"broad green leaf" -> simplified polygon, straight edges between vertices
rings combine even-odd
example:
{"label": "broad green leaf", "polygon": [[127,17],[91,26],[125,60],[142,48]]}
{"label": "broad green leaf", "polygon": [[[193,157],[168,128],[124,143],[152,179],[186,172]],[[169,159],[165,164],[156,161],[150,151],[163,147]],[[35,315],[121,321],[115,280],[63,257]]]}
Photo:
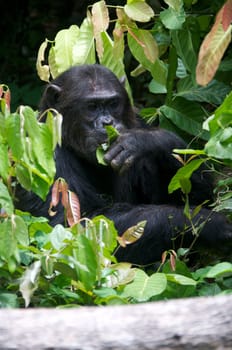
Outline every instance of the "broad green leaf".
{"label": "broad green leaf", "polygon": [[63,118],[61,114],[53,111],[53,113],[49,110],[48,109],[46,120],[46,124],[49,128],[50,132],[52,133],[53,145],[53,149],[54,151],[57,145],[61,146],[62,140],[62,126]]}
{"label": "broad green leaf", "polygon": [[125,69],[122,56],[121,59],[115,59],[114,48],[114,44],[107,32],[102,32],[101,35],[103,43],[104,48],[104,52],[102,57],[100,59],[100,63],[108,68],[120,79],[125,78],[125,87],[131,99],[132,99],[131,94],[130,86],[128,80],[126,76]]}
{"label": "broad green leaf", "polygon": [[149,91],[155,94],[163,94],[167,93],[167,90],[166,85],[163,85],[159,83],[153,79],[152,80],[149,85]]}
{"label": "broad green leaf", "polygon": [[17,249],[17,241],[13,230],[11,217],[9,217],[0,222],[0,243],[1,241],[0,248],[0,257],[1,257],[7,261],[12,257]]}
{"label": "broad green leaf", "polygon": [[182,180],[189,180],[193,172],[199,168],[201,164],[205,162],[205,159],[195,159],[193,160],[184,166],[180,168],[171,180],[168,187],[168,192],[171,193],[180,188],[182,188]]}
{"label": "broad green leaf", "polygon": [[218,278],[227,276],[231,276],[232,274],[232,264],[228,262],[221,262],[212,267],[208,272],[206,276],[208,278]]}
{"label": "broad green leaf", "polygon": [[215,23],[215,24],[205,38],[202,44],[200,49],[196,71],[196,77],[198,84],[204,86],[208,84],[212,79],[215,74],[221,60],[231,40],[231,34],[232,26],[229,26],[225,32],[221,23]]}
{"label": "broad green leaf", "polygon": [[177,284],[184,285],[189,285],[196,286],[197,282],[191,278],[181,275],[177,274],[176,274],[166,274],[167,280],[173,282]]}
{"label": "broad green leaf", "polygon": [[16,164],[15,167],[15,172],[17,180],[27,191],[31,190],[32,186],[32,174],[29,168],[25,165],[25,166],[20,164]]}
{"label": "broad green leaf", "polygon": [[220,105],[223,101],[226,95],[230,92],[231,88],[223,83],[216,80],[212,80],[208,85],[204,87],[197,85],[193,84],[192,79],[189,77],[185,77],[187,78],[182,79],[178,82],[177,89],[178,89],[176,95],[177,96],[183,97],[191,101],[206,102],[212,104]]}
{"label": "broad green leaf", "polygon": [[50,239],[51,243],[53,246],[57,251],[66,246],[67,245],[67,241],[65,240],[71,240],[72,238],[72,233],[64,228],[62,225],[56,225],[50,234]]}
{"label": "broad green leaf", "polygon": [[160,18],[165,27],[171,30],[174,30],[181,29],[183,24],[185,21],[185,13],[183,8],[182,8],[177,11],[170,7],[170,8],[163,10],[160,14]]}
{"label": "broad green leaf", "polygon": [[6,130],[7,140],[12,152],[13,156],[18,160],[20,160],[23,155],[24,148],[23,145],[23,140],[25,136],[21,127],[21,120],[20,115],[16,113],[9,115],[5,122],[6,128]]}
{"label": "broad green leaf", "polygon": [[232,91],[225,99],[221,105],[215,111],[213,116],[209,117],[205,126],[207,125],[207,126],[210,131],[211,135],[215,135],[213,134],[219,129],[223,128],[223,129],[229,126],[232,126],[232,107],[231,109],[232,103]]}
{"label": "broad green leaf", "polygon": [[97,257],[94,250],[92,241],[86,237],[82,234],[78,234],[76,238],[77,247],[73,248],[73,253],[76,263],[75,267],[77,273],[78,279],[84,286],[87,292],[88,291],[92,290],[95,284],[97,275],[97,267],[98,269],[97,261]]}
{"label": "broad green leaf", "polygon": [[164,0],[165,3],[169,5],[169,7],[173,8],[175,11],[179,11],[183,5],[183,0]]}
{"label": "broad green leaf", "polygon": [[148,22],[153,16],[154,18],[154,12],[152,8],[143,0],[129,0],[131,1],[127,1],[127,3],[124,7],[125,12],[127,15],[129,17],[135,21],[142,22]]}
{"label": "broad green leaf", "polygon": [[210,157],[214,157],[219,159],[232,160],[232,141],[231,143],[232,137],[232,128],[228,128],[226,129],[220,129],[216,132],[214,134],[209,140],[205,146],[205,151]]}
{"label": "broad green leaf", "polygon": [[85,18],[80,27],[79,35],[73,47],[73,64],[77,65],[82,64],[93,64],[96,62],[95,51],[95,46],[93,32],[92,24],[89,18],[87,18],[89,17]]}
{"label": "broad green leaf", "polygon": [[57,66],[57,70],[59,74],[63,72],[72,66],[73,66],[73,48],[77,41],[79,37],[80,31],[79,32],[79,27],[75,25],[71,25],[68,29],[64,29],[58,32],[55,38],[55,42],[54,49],[55,59]]}
{"label": "broad green leaf", "polygon": [[4,185],[2,181],[0,181],[0,206],[6,213],[10,215],[13,214],[14,208],[12,199],[10,195],[6,186]]}
{"label": "broad green leaf", "polygon": [[171,32],[172,41],[176,49],[178,55],[187,71],[194,76],[195,76],[195,71],[197,63],[197,56],[196,51],[194,46],[193,37],[192,33],[188,30],[184,29],[186,30],[175,30]]}
{"label": "broad green leaf", "polygon": [[24,246],[28,246],[29,242],[28,230],[27,226],[22,218],[16,215],[11,215],[11,216],[3,220],[0,224],[0,255],[8,261],[11,257],[16,256],[17,256],[18,252],[17,244],[20,244]]}
{"label": "broad green leaf", "polygon": [[182,99],[177,99],[169,106],[163,105],[160,109],[161,114],[172,121],[179,129],[184,131],[191,135],[195,136],[200,137],[205,140],[208,140],[208,133],[202,129],[202,121],[205,116],[205,112],[200,106],[193,102],[191,104],[187,102]]}
{"label": "broad green leaf", "polygon": [[[152,63],[154,63],[158,57],[159,52],[158,51],[158,46],[155,40],[151,34],[148,30],[139,29],[135,28],[129,28],[128,31],[128,41],[129,47],[133,54],[139,62],[143,64],[143,57],[141,57],[141,54]],[[147,64],[145,62],[145,68]]]}
{"label": "broad green leaf", "polygon": [[125,285],[133,281],[136,271],[134,268],[131,268],[131,264],[127,263],[119,263],[117,264],[112,264],[108,269],[107,267],[108,271],[110,268],[111,272],[108,276],[105,277],[106,281],[106,286],[108,287],[115,288],[121,285]]}
{"label": "broad green leaf", "polygon": [[140,302],[147,301],[152,297],[160,294],[166,289],[167,283],[166,277],[165,274],[161,273],[155,273],[149,277],[144,271],[138,269],[136,272],[134,280],[130,284],[126,285],[123,291],[121,296],[133,298]]}
{"label": "broad green leaf", "polygon": [[93,218],[92,221],[96,229],[97,234],[98,242],[97,244],[104,248],[103,251],[106,249],[111,253],[112,253],[117,245],[117,239],[116,241],[117,233],[113,221],[110,220],[105,217],[100,215]]}
{"label": "broad green leaf", "polygon": [[8,293],[0,293],[0,309],[3,308],[15,308],[19,307],[18,300],[17,301],[17,296],[16,294]]}
{"label": "broad green leaf", "polygon": [[27,225],[21,217],[17,215],[12,215],[11,219],[12,223],[12,231],[15,236],[17,240],[17,241],[20,245],[27,246],[29,245],[29,238]]}

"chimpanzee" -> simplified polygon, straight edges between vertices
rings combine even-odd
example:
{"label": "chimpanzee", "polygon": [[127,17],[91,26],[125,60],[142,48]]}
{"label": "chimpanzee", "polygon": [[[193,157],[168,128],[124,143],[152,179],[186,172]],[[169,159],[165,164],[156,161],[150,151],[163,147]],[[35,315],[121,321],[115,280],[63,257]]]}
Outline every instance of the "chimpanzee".
{"label": "chimpanzee", "polygon": [[[46,88],[41,101],[40,110],[42,112],[49,108],[57,109],[63,116],[62,137],[62,146],[56,148],[55,155],[57,177],[62,177],[67,181],[69,188],[79,196],[82,216],[91,218],[101,213],[113,220],[120,235],[130,227],[143,220],[147,221],[143,236],[136,242],[124,248],[120,248],[117,253],[118,260],[144,265],[160,260],[162,252],[173,247],[173,238],[184,232],[184,247],[190,245],[194,237],[189,222],[183,212],[184,207],[181,193],[177,191],[170,195],[167,190],[169,182],[181,165],[179,161],[172,155],[172,150],[176,148],[186,148],[185,143],[173,133],[159,128],[154,128],[147,126],[134,111],[127,93],[123,85],[110,70],[97,64],[72,67],[53,80]],[[197,241],[204,246],[212,246],[225,245],[232,237],[232,227],[226,220],[224,216],[205,208],[193,219],[194,224],[201,229]],[[191,179],[192,189],[189,199],[192,206],[197,205],[208,199],[212,200],[212,185],[206,169],[202,168],[194,173]],[[32,193],[24,194],[17,206],[23,210],[27,210],[34,215],[48,216],[48,211],[51,195],[50,193],[44,203]],[[106,125],[111,125],[119,132],[119,136],[112,144],[106,153],[104,158],[108,166],[98,164],[96,157],[96,148],[107,141],[107,134],[105,129]],[[49,218],[52,225],[64,222],[63,210],[60,206],[56,215]]]}

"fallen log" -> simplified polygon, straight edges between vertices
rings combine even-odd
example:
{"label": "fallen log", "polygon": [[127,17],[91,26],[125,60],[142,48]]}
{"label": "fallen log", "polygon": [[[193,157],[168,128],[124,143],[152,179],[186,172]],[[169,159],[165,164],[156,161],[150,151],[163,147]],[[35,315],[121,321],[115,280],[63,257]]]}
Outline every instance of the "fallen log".
{"label": "fallen log", "polygon": [[172,300],[160,302],[121,306],[89,307],[82,307],[70,309],[0,309],[0,349],[41,350],[45,349],[108,350],[149,350],[160,349],[164,350],[173,349],[184,350],[200,349],[204,350],[213,349],[232,349],[232,296],[207,297]]}

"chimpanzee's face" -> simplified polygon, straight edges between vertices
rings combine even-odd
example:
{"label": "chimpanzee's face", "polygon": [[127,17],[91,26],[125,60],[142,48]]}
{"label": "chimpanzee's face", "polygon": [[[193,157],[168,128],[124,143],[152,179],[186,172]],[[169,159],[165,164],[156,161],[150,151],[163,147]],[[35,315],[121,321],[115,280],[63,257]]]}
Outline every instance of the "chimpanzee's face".
{"label": "chimpanzee's face", "polygon": [[121,82],[107,69],[98,65],[88,65],[86,66],[80,66],[72,68],[64,73],[49,85],[42,101],[42,109],[51,108],[57,109],[63,116],[63,128],[62,130],[63,144],[71,148],[80,156],[92,162],[96,162],[96,148],[107,140],[107,134],[105,128],[106,125],[111,125],[121,133],[126,129],[132,127],[135,122],[133,113],[128,96]]}

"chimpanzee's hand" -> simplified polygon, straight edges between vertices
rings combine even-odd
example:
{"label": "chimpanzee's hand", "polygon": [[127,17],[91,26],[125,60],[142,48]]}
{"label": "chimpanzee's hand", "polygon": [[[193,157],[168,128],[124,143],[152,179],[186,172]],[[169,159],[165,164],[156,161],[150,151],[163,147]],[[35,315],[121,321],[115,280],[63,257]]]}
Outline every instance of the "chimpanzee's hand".
{"label": "chimpanzee's hand", "polygon": [[150,133],[144,130],[132,130],[122,134],[117,138],[115,142],[113,142],[109,149],[106,153],[104,157],[105,162],[111,165],[112,168],[119,171],[119,172],[123,172],[130,167],[133,162],[142,155],[148,150],[148,146],[147,142],[150,137]]}

